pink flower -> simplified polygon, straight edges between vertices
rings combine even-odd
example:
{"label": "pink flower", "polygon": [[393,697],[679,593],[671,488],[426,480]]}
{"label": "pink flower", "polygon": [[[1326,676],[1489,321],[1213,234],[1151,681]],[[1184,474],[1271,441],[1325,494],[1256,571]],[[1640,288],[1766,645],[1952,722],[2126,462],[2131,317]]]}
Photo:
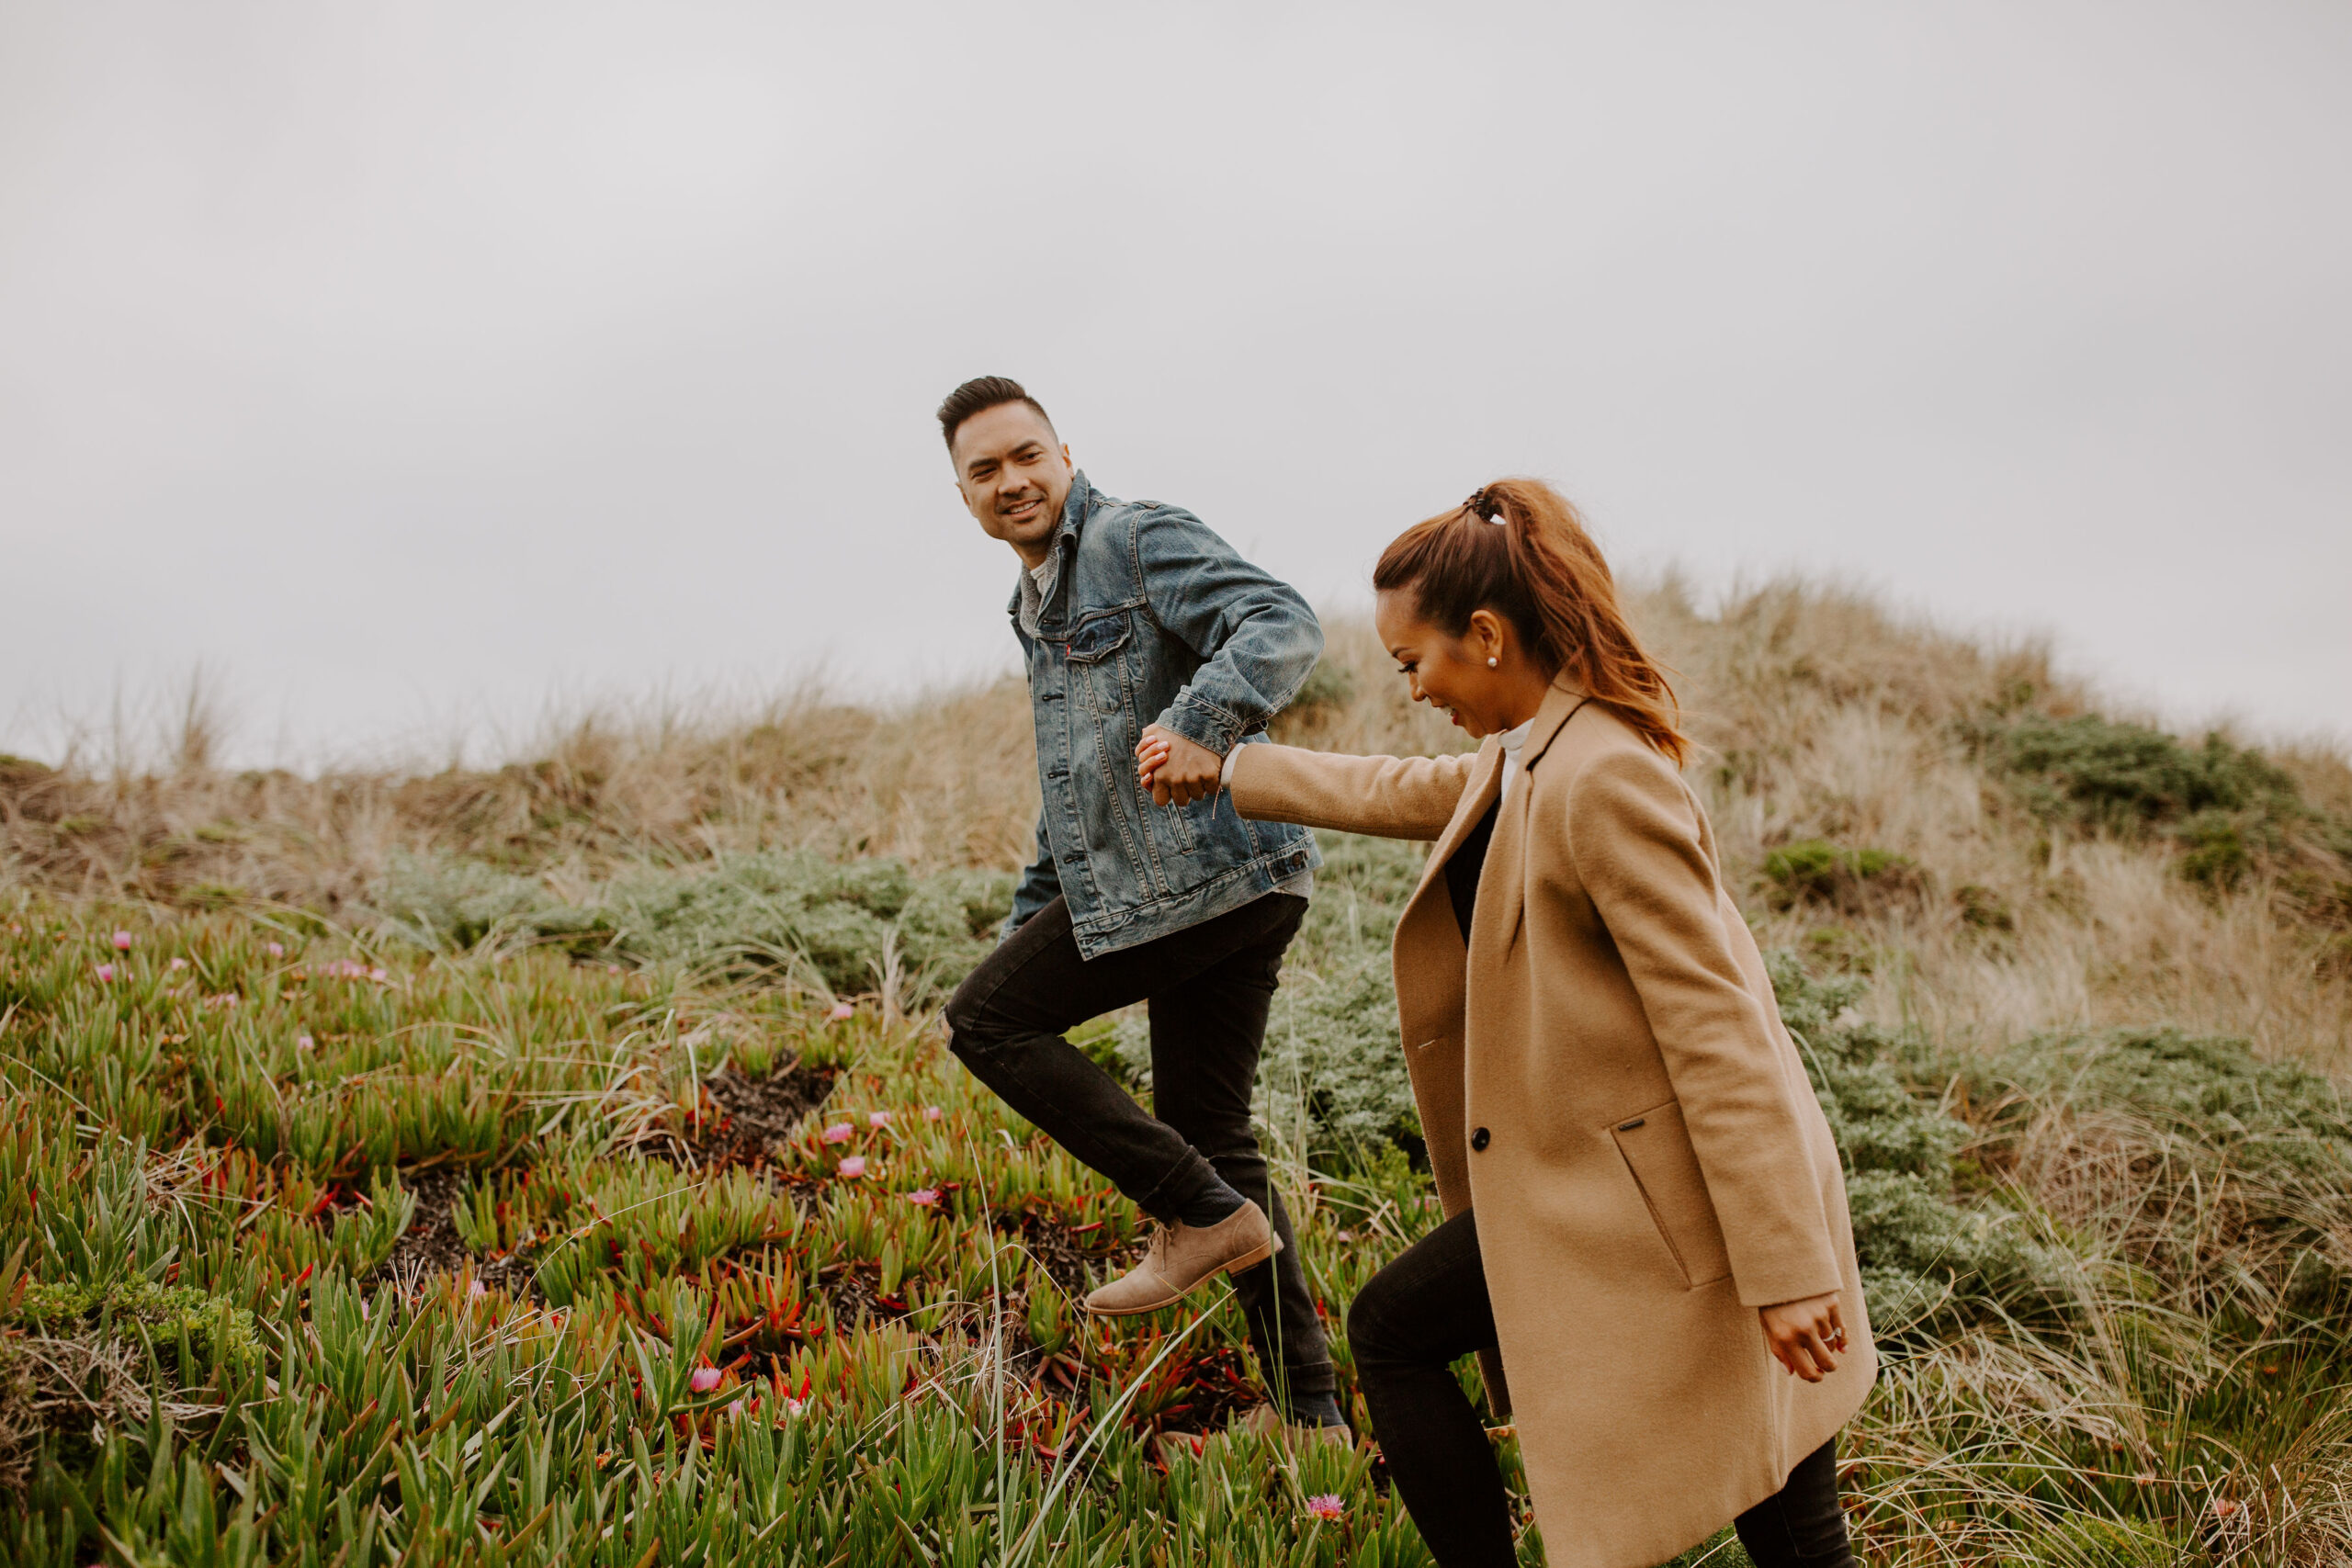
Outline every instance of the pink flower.
{"label": "pink flower", "polygon": [[721,1374],[718,1369],[706,1366],[695,1370],[690,1378],[690,1386],[693,1392],[699,1393],[710,1392],[719,1384]]}
{"label": "pink flower", "polygon": [[837,1168],[840,1176],[852,1179],[863,1177],[866,1171],[866,1161],[864,1156],[852,1155],[843,1158]]}
{"label": "pink flower", "polygon": [[739,1397],[725,1406],[725,1414],[731,1418],[741,1417],[745,1409],[745,1400]]}
{"label": "pink flower", "polygon": [[927,1122],[935,1122],[948,1113],[934,1105],[927,1105],[922,1108],[922,1119]]}
{"label": "pink flower", "polygon": [[822,1142],[831,1145],[847,1143],[854,1135],[854,1130],[850,1122],[839,1122],[826,1126],[820,1135]]}
{"label": "pink flower", "polygon": [[876,1111],[867,1113],[867,1125],[873,1129],[880,1129],[888,1126],[891,1119],[890,1111]]}
{"label": "pink flower", "polygon": [[910,1191],[907,1195],[909,1201],[920,1206],[927,1207],[934,1207],[939,1203],[941,1195],[938,1190],[931,1188],[923,1188]]}
{"label": "pink flower", "polygon": [[804,1401],[795,1398],[787,1398],[786,1402],[786,1413],[788,1417],[797,1417],[804,1412],[806,1405]]}
{"label": "pink flower", "polygon": [[387,970],[381,967],[376,967],[368,971],[368,977],[377,982],[386,982],[389,977]]}
{"label": "pink flower", "polygon": [[828,1016],[830,1021],[846,1021],[855,1017],[855,1009],[850,1002],[838,1002],[831,1010]]}
{"label": "pink flower", "polygon": [[307,1051],[315,1049],[315,1043],[312,1037],[307,1033],[298,1035],[296,1043],[299,1049]]}
{"label": "pink flower", "polygon": [[100,964],[95,966],[96,977],[102,982],[112,982],[116,976],[116,969],[112,964]]}
{"label": "pink flower", "polygon": [[489,1293],[487,1287],[482,1281],[477,1280],[470,1282],[469,1294],[474,1298],[484,1298]]}
{"label": "pink flower", "polygon": [[113,933],[112,940],[113,946],[119,951],[129,951],[133,943],[132,934],[127,931],[118,931]]}
{"label": "pink flower", "polygon": [[286,951],[282,943],[271,942],[265,944],[265,951],[271,956],[275,958],[284,956]]}
{"label": "pink flower", "polygon": [[1344,1515],[1344,1506],[1339,1495],[1331,1494],[1325,1494],[1307,1496],[1305,1506],[1307,1511],[1320,1520],[1337,1520]]}
{"label": "pink flower", "polygon": [[183,956],[173,956],[169,962],[168,968],[175,971],[181,970],[187,967],[187,961]]}

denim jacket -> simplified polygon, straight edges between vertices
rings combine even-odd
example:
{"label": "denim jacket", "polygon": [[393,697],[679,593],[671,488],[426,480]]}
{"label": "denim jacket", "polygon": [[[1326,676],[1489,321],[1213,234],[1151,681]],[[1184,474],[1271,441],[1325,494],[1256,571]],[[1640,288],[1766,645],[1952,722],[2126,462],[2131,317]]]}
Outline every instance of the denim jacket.
{"label": "denim jacket", "polygon": [[1057,565],[1024,626],[1023,582],[1008,608],[1027,665],[1043,798],[1035,857],[1017,886],[1008,932],[1059,895],[1067,898],[1080,954],[1089,959],[1190,927],[1297,881],[1321,863],[1309,831],[1295,826],[1243,821],[1223,792],[1185,807],[1156,806],[1137,784],[1135,750],[1143,726],[1155,721],[1218,754],[1254,739],[1304,683],[1323,649],[1322,629],[1295,590],[1248,562],[1188,511],[1151,502],[1124,502],[1094,490],[1082,473],[1076,475],[1052,547]]}

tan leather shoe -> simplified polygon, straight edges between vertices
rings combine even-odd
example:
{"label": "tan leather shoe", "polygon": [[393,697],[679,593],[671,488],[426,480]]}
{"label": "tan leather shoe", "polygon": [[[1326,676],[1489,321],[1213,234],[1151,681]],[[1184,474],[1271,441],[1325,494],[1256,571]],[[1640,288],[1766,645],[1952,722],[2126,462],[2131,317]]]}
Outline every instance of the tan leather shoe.
{"label": "tan leather shoe", "polygon": [[1265,1261],[1281,1246],[1262,1208],[1246,1200],[1243,1208],[1210,1227],[1194,1227],[1179,1223],[1155,1227],[1143,1259],[1126,1274],[1091,1292],[1083,1303],[1090,1314],[1106,1316],[1139,1315],[1166,1308],[1219,1272],[1235,1272]]}

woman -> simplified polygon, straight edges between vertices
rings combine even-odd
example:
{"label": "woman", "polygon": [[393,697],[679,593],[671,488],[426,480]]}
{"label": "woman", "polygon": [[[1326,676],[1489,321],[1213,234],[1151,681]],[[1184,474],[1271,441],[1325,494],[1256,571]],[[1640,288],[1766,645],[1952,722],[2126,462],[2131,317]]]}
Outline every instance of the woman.
{"label": "woman", "polygon": [[1875,1371],[1837,1148],[1775,1004],[1757,945],[1724,888],[1707,816],[1679,773],[1686,750],[1670,687],[1628,628],[1607,567],[1566,501],[1540,481],[1496,483],[1396,539],[1375,569],[1378,629],[1413,690],[1484,742],[1475,754],[1428,759],[1337,756],[1266,744],[1235,746],[1214,775],[1153,731],[1138,749],[1140,771],[1163,802],[1227,786],[1241,816],[1436,842],[1394,939],[1395,975],[1408,1062],[1445,1221],[1369,1281],[1348,1317],[1357,1374],[1396,1488],[1443,1568],[1513,1562],[1508,1495],[1481,1421],[1447,1367],[1479,1351],[1491,1402],[1513,1419],[1550,1562],[1577,1568],[1647,1568],[1734,1521],[1758,1565],[1852,1563],[1837,1497],[1834,1434],[1860,1408]]}

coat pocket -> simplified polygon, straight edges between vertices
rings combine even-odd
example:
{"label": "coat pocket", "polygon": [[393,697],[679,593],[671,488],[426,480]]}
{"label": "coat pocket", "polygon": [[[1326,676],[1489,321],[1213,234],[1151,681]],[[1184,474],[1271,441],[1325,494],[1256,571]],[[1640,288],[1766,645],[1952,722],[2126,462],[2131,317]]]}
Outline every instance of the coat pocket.
{"label": "coat pocket", "polygon": [[1730,1265],[1720,1225],[1686,1128],[1679,1101],[1671,1100],[1614,1124],[1611,1133],[1661,1236],[1683,1275],[1688,1288],[1696,1288],[1729,1276]]}

